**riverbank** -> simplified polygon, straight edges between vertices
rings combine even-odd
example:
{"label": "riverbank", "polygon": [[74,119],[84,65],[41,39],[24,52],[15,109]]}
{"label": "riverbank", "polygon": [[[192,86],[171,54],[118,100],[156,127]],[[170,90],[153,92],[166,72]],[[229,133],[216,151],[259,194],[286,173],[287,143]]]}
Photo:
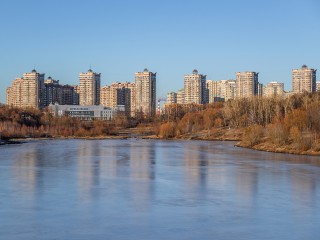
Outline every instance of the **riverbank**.
{"label": "riverbank", "polygon": [[43,140],[66,139],[81,139],[92,140],[115,139],[125,139],[129,138],[146,139],[155,139],[178,140],[198,140],[221,141],[242,141],[241,137],[242,133],[240,129],[224,129],[222,128],[214,132],[205,130],[193,133],[181,135],[177,137],[167,139],[160,136],[161,135],[156,135],[152,134],[152,129],[146,133],[141,134],[137,128],[131,128],[129,129],[122,129],[118,135],[97,136],[93,137],[89,136],[84,137],[68,136],[70,137],[57,136],[45,138],[23,138],[11,139],[0,144],[0,145],[20,143],[36,140]]}
{"label": "riverbank", "polygon": [[23,141],[14,140],[10,140],[8,141],[0,141],[0,146],[3,145],[20,144],[24,143],[23,142]]}
{"label": "riverbank", "polygon": [[171,138],[164,138],[159,135],[146,135],[138,137],[136,138],[147,139],[157,139],[178,140],[197,140],[218,141],[241,141],[243,132],[241,129],[240,129],[221,128],[214,131],[203,130],[198,132],[185,134]]}
{"label": "riverbank", "polygon": [[66,139],[81,139],[92,140],[115,139],[126,139],[130,138],[143,139],[171,140],[194,140],[217,141],[240,141],[234,146],[245,148],[262,151],[280,153],[285,153],[290,154],[301,155],[320,156],[320,147],[312,148],[306,151],[298,150],[294,143],[288,143],[287,145],[279,146],[271,142],[268,138],[264,138],[261,143],[255,145],[251,145],[242,139],[243,133],[243,129],[236,129],[222,128],[218,129],[214,132],[205,130],[190,134],[186,134],[171,138],[165,138],[150,133],[140,134],[137,128],[130,129],[125,129],[124,131],[120,131],[119,135],[98,136],[94,137],[78,137],[72,136],[68,137],[58,136],[60,137],[41,138],[11,139],[5,142],[3,140],[0,145],[13,144],[21,144],[25,142],[36,140],[43,140]]}
{"label": "riverbank", "polygon": [[76,136],[65,137],[61,136],[57,137],[39,138],[27,138],[11,139],[7,142],[13,143],[14,142],[24,142],[36,140],[47,140],[64,139],[79,139],[94,140],[111,139],[123,139],[130,138],[130,136],[124,135],[111,135],[109,136],[105,136],[87,137],[74,137]]}
{"label": "riverbank", "polygon": [[279,146],[270,142],[266,140],[265,138],[263,142],[252,146],[248,143],[244,141],[239,142],[234,146],[252,149],[256,150],[269,152],[282,153],[300,155],[320,156],[320,148],[317,148],[317,147],[309,149],[305,151],[301,150],[298,150],[294,143],[290,143],[286,145]]}

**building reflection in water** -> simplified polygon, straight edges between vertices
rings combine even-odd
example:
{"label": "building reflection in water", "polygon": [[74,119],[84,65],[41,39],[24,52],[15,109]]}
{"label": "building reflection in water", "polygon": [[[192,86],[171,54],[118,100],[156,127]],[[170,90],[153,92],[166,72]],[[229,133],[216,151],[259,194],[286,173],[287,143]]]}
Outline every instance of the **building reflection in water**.
{"label": "building reflection in water", "polygon": [[119,141],[121,140],[112,141],[90,141],[80,142],[78,149],[78,164],[79,194],[82,200],[89,200],[93,198],[98,198],[100,194],[108,195],[112,198],[116,198],[118,194],[122,194],[125,190],[126,185],[123,182],[126,178],[129,182],[129,191],[132,198],[132,202],[137,211],[143,211],[147,206],[150,199],[150,195],[153,190],[151,185],[154,178],[155,178],[154,167],[156,155],[154,142],[143,142],[143,140],[136,142],[133,140]]}
{"label": "building reflection in water", "polygon": [[187,147],[189,148],[185,150],[184,155],[185,180],[185,194],[186,198],[197,198],[201,196],[205,198],[206,186],[206,180],[208,167],[208,160],[209,154],[206,153],[206,146],[194,144]]}
{"label": "building reflection in water", "polygon": [[100,183],[100,156],[99,145],[94,141],[80,141],[78,147],[78,181],[79,179],[78,188],[80,197],[84,200],[89,200],[92,198],[97,198],[99,193],[98,187]]}
{"label": "building reflection in water", "polygon": [[34,144],[30,146],[23,146],[23,150],[19,149],[19,151],[15,152],[13,156],[12,161],[14,165],[12,169],[12,173],[13,177],[12,179],[13,189],[17,189],[19,190],[12,193],[18,195],[17,199],[21,199],[20,205],[27,208],[29,207],[32,208],[36,207],[38,201],[42,201],[44,197],[47,190],[45,184],[45,173],[44,175],[46,160],[46,153],[41,149],[42,145],[36,145]]}
{"label": "building reflection in water", "polygon": [[312,217],[313,211],[315,207],[316,203],[317,188],[316,179],[313,172],[307,169],[301,169],[301,167],[294,168],[291,169],[292,185],[292,203],[293,205],[295,218],[301,218],[304,220],[303,218],[308,218]]}
{"label": "building reflection in water", "polygon": [[[122,198],[129,199],[135,211],[147,211],[155,197],[156,186],[155,175],[156,166],[166,179],[174,178],[178,180],[177,192],[181,189],[182,197],[177,194],[173,197],[189,200],[209,201],[221,193],[228,194],[230,202],[244,207],[247,211],[269,203],[267,197],[274,196],[280,203],[289,203],[295,217],[308,219],[313,216],[319,194],[318,167],[315,167],[317,158],[301,156],[292,156],[257,152],[239,149],[233,150],[231,154],[225,149],[223,153],[218,147],[211,147],[207,143],[187,142],[179,142],[179,147],[172,148],[160,141],[140,140],[115,140],[89,141],[77,140],[68,142],[66,149],[57,141],[59,152],[55,153],[56,149],[48,141],[40,144],[33,143],[20,146],[19,151],[14,152],[12,156],[12,179],[13,189],[19,189],[13,194],[22,196],[25,204],[34,204],[36,198],[41,202],[50,189],[50,185],[60,190],[67,181],[73,181],[72,185],[81,200],[94,200],[100,199],[102,195],[108,195],[108,199],[118,199]],[[170,164],[169,170],[171,175],[167,175],[166,167],[161,166],[161,163]],[[160,166],[156,165],[156,157],[160,157]],[[56,181],[60,176],[64,181]],[[76,160],[68,162],[71,157]],[[161,158],[168,157],[168,161]],[[172,197],[171,193],[165,196]],[[224,200],[226,195],[221,195]],[[174,157],[170,151],[174,151]],[[55,169],[63,169],[56,172]],[[161,153],[166,150],[166,154]],[[160,153],[161,157],[156,154]]]}
{"label": "building reflection in water", "polygon": [[152,184],[155,177],[156,152],[155,149],[156,147],[154,141],[139,140],[137,143],[132,141],[131,142],[130,154],[131,158],[130,165],[130,190],[134,209],[139,212],[145,212],[148,208],[152,197],[156,187]]}
{"label": "building reflection in water", "polygon": [[237,202],[242,205],[246,205],[251,207],[255,204],[254,200],[255,200],[258,193],[259,185],[259,177],[258,179],[259,169],[253,164],[248,163],[244,163],[240,165],[242,166],[238,166],[236,172],[236,176],[235,180],[236,186],[236,190]]}
{"label": "building reflection in water", "polygon": [[19,152],[15,157],[13,162],[15,166],[13,167],[14,181],[15,187],[16,187],[21,190],[20,191],[21,195],[24,195],[24,197],[32,197],[36,194],[37,188],[37,182],[38,174],[40,174],[40,171],[38,171],[37,166],[37,154],[36,147],[28,148],[28,152],[22,152],[24,153]]}

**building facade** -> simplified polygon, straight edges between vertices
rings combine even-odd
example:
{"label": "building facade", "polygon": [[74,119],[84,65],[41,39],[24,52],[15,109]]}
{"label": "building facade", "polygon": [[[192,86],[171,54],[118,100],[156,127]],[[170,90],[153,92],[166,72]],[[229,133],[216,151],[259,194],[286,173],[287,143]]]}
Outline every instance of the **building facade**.
{"label": "building facade", "polygon": [[113,83],[109,86],[107,86],[101,87],[100,92],[100,103],[107,107],[113,108],[119,105],[124,105],[125,107],[125,111],[128,116],[134,116],[135,104],[135,83],[131,83],[127,82],[121,83],[115,82],[117,83]]}
{"label": "building facade", "polygon": [[169,93],[167,95],[167,103],[169,104],[173,103],[177,103],[177,93],[173,92]]}
{"label": "building facade", "polygon": [[80,103],[79,99],[80,100],[79,94],[80,96],[80,87],[77,85],[71,85],[74,89],[74,94],[73,98],[74,96],[73,102],[77,104],[74,105],[79,105]]}
{"label": "building facade", "polygon": [[135,72],[135,85],[136,89],[135,96],[136,97],[135,102],[135,112],[140,112],[145,116],[155,116],[156,112],[156,72],[150,72],[145,68],[143,72]]}
{"label": "building facade", "polygon": [[320,90],[320,81],[316,81],[316,91],[319,92]]}
{"label": "building facade", "polygon": [[101,75],[100,73],[96,73],[89,69],[87,73],[80,73],[79,76],[79,99],[80,105],[99,105],[100,103],[100,79]]}
{"label": "building facade", "polygon": [[7,105],[17,107],[33,107],[38,109],[42,109],[45,105],[44,82],[44,78],[45,74],[37,73],[34,68],[30,73],[23,73],[23,78],[16,78],[13,82],[11,86],[7,88]]}
{"label": "building facade", "polygon": [[97,119],[108,120],[112,120],[115,115],[118,111],[118,107],[112,108],[104,107],[102,104],[98,105],[68,105],[50,104],[49,107],[50,111],[56,116],[62,117],[64,116],[68,116],[82,119],[83,120],[90,120]]}
{"label": "building facade", "polygon": [[225,100],[221,98],[221,81],[206,80],[206,85],[207,97],[206,95],[207,100],[205,100],[209,103],[211,103],[216,102],[220,100]]}
{"label": "building facade", "polygon": [[316,73],[317,69],[310,69],[305,65],[303,65],[300,70],[296,69],[292,69],[292,89],[294,94],[297,94],[305,92],[315,92],[316,90]]}
{"label": "building facade", "polygon": [[267,82],[264,94],[265,98],[266,97],[283,96],[284,92],[284,85],[283,83],[279,83],[275,81],[272,82],[268,83]]}
{"label": "building facade", "polygon": [[209,103],[220,101],[227,101],[230,99],[234,99],[236,96],[236,81],[231,79],[232,80],[223,80],[219,81],[207,80],[206,83],[208,98]]}
{"label": "building facade", "polygon": [[184,83],[185,99],[185,103],[188,103],[203,104],[207,103],[206,84],[206,75],[198,74],[198,72],[195,68],[191,75],[184,75]]}
{"label": "building facade", "polygon": [[236,72],[236,97],[239,98],[247,97],[251,97],[258,94],[258,72],[252,72],[246,71],[242,73],[238,72]]}
{"label": "building facade", "polygon": [[180,89],[179,91],[178,89],[177,98],[177,104],[184,104],[185,102],[185,94],[184,89]]}
{"label": "building facade", "polygon": [[53,79],[49,76],[47,80],[44,81],[44,88],[45,102],[45,106],[49,106],[49,104],[53,104],[57,103],[61,105],[78,105],[79,103],[79,99],[78,94],[75,90],[73,86],[67,85],[61,85],[59,84],[59,80],[55,80]]}
{"label": "building facade", "polygon": [[264,87],[263,89],[263,84],[258,82],[258,91],[257,96],[262,97],[263,95],[263,91]]}
{"label": "building facade", "polygon": [[230,99],[235,99],[236,97],[236,81],[234,80],[227,80],[223,85],[222,83],[223,88],[222,86],[222,98],[225,100],[223,101],[228,101]]}

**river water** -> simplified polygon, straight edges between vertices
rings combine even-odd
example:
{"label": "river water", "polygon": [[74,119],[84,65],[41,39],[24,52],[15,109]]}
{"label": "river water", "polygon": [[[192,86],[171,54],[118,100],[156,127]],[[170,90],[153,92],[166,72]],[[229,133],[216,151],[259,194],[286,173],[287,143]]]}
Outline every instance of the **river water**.
{"label": "river water", "polygon": [[264,152],[234,147],[235,142],[137,140],[39,140],[20,145],[0,146],[0,239],[8,240],[14,239],[157,239],[320,239],[320,157],[300,156]]}

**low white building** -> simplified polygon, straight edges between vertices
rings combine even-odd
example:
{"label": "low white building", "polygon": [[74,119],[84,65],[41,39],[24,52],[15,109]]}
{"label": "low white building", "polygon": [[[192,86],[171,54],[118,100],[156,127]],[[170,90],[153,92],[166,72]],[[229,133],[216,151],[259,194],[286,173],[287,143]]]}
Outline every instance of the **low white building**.
{"label": "low white building", "polygon": [[84,120],[91,120],[96,119],[111,120],[117,113],[118,112],[122,112],[124,108],[122,105],[120,105],[114,108],[104,107],[102,104],[98,105],[68,105],[50,104],[49,107],[55,116],[59,116],[60,117],[64,116],[68,116],[80,118]]}

